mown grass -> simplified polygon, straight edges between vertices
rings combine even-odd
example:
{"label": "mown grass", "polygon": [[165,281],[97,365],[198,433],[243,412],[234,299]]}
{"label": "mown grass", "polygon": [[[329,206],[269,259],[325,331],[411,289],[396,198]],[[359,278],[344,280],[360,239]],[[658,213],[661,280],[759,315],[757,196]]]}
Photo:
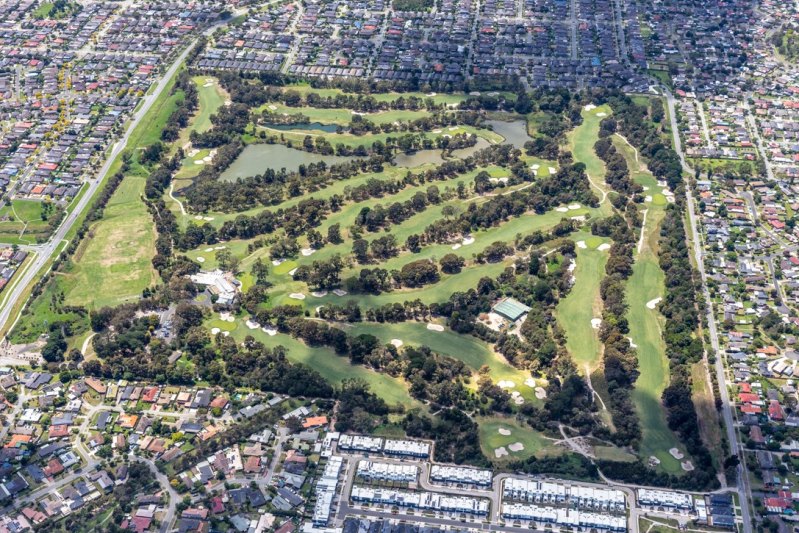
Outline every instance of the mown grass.
{"label": "mown grass", "polygon": [[[534,389],[523,383],[530,377],[529,373],[513,367],[487,343],[473,337],[457,333],[449,329],[440,332],[427,329],[427,324],[414,322],[375,324],[363,323],[341,326],[350,335],[372,334],[386,344],[397,338],[402,341],[404,345],[429,347],[433,351],[463,362],[476,373],[481,367],[486,366],[490,369],[490,376],[495,383],[502,381],[512,381],[516,387],[507,390],[520,392],[526,401],[541,404],[541,400],[535,398]],[[541,384],[543,380],[537,380],[537,384]],[[474,379],[471,385],[477,385]]]}
{"label": "mown grass", "polygon": [[232,323],[214,319],[207,323],[208,328],[217,327],[224,331],[229,331],[231,336],[241,343],[248,335],[271,348],[282,346],[287,350],[287,356],[291,361],[304,364],[317,371],[327,380],[335,385],[348,378],[359,378],[365,380],[373,391],[391,405],[401,405],[407,408],[422,407],[421,403],[410,397],[406,383],[399,379],[374,371],[362,366],[354,365],[344,356],[339,356],[331,349],[324,347],[311,347],[288,335],[278,333],[272,337],[259,329],[249,329],[240,319]]}
{"label": "mown grass", "polygon": [[[494,462],[501,463],[517,460],[522,460],[533,456],[542,457],[562,454],[565,450],[554,445],[554,440],[548,438],[531,428],[523,426],[514,419],[496,416],[497,417],[483,417],[476,419],[478,425],[481,445],[484,455]],[[518,442],[523,445],[524,449],[518,452],[512,452],[507,446]],[[508,452],[506,456],[497,459],[494,449],[505,447]],[[506,436],[500,433],[500,429],[509,430],[511,434]]]}
{"label": "mown grass", "polygon": [[[637,349],[640,374],[636,382],[632,397],[642,428],[642,440],[640,452],[644,460],[653,455],[660,460],[660,468],[667,472],[677,474],[683,472],[679,462],[668,451],[673,448],[685,451],[679,440],[668,427],[665,412],[661,404],[661,394],[669,382],[669,363],[665,353],[665,344],[662,337],[663,318],[657,310],[650,308],[652,300],[664,297],[665,289],[664,274],[658,263],[658,245],[661,222],[665,215],[665,196],[663,200],[647,202],[641,208],[646,210],[646,218],[638,248],[634,254],[635,262],[632,275],[627,282],[627,292],[629,335]],[[659,190],[655,178],[646,170],[641,161],[636,162],[634,151],[617,135],[612,140],[616,148],[625,158],[634,181],[647,188],[646,195],[655,195]]]}

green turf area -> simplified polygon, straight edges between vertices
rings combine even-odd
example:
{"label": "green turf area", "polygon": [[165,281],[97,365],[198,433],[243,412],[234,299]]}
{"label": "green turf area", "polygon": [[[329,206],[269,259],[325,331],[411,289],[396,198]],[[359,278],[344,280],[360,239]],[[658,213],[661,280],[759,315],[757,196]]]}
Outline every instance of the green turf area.
{"label": "green turf area", "polygon": [[602,316],[602,304],[599,291],[601,281],[605,275],[605,265],[609,256],[607,250],[597,249],[603,244],[607,244],[607,240],[579,232],[572,237],[578,244],[576,248],[576,267],[573,272],[575,282],[568,295],[560,301],[557,307],[557,317],[560,324],[565,330],[567,339],[566,345],[577,367],[585,374],[590,373],[601,364],[602,345],[598,337],[598,330],[591,321]]}
{"label": "green turf area", "polygon": [[[496,417],[482,417],[475,419],[478,425],[481,445],[484,455],[493,461],[500,464],[514,460],[525,459],[532,456],[540,457],[563,454],[564,449],[554,445],[554,440],[546,437],[533,429],[522,425],[512,418]],[[516,452],[512,451],[507,447],[516,443],[521,443],[524,449]],[[504,447],[508,454],[502,457],[497,457],[495,449]],[[508,435],[501,434],[500,430],[511,433]]]}
{"label": "green turf area", "polygon": [[[490,375],[495,383],[502,381],[511,381],[516,385],[508,391],[519,391],[526,400],[539,404],[542,402],[535,398],[534,389],[524,383],[531,375],[524,371],[513,367],[499,354],[495,353],[489,344],[470,336],[459,334],[449,329],[438,331],[429,330],[426,324],[413,322],[395,323],[376,324],[364,323],[342,326],[350,335],[369,334],[376,336],[383,342],[388,343],[395,339],[401,340],[404,345],[425,346],[436,352],[462,361],[476,372],[483,366],[488,366],[491,370]],[[542,380],[536,380],[539,386]],[[472,383],[476,385],[476,380]]]}
{"label": "green turf area", "polygon": [[[51,234],[47,220],[41,219],[44,212],[44,202],[36,200],[13,199],[10,205],[3,205],[0,209],[0,242],[11,244],[34,244],[38,241],[44,240]],[[47,219],[55,210],[55,204],[51,204],[52,208],[44,215]]]}
{"label": "green turf area", "polygon": [[202,76],[196,76],[192,79],[197,86],[199,103],[198,110],[187,130],[189,131],[205,132],[211,129],[212,125],[210,118],[224,103],[226,99],[226,95],[220,86],[217,78],[209,78]]}
{"label": "green turf area", "polygon": [[110,200],[105,210],[103,219],[95,224],[73,258],[73,266],[67,275],[65,286],[70,286],[65,300],[68,305],[80,305],[92,308],[117,305],[124,302],[133,300],[140,296],[143,289],[154,285],[157,275],[150,262],[155,253],[154,247],[156,235],[150,215],[139,197],[144,191],[145,178],[130,176],[125,178]]}
{"label": "green turf area", "polygon": [[[388,102],[396,100],[401,97],[405,98],[414,97],[424,99],[430,99],[437,104],[455,105],[465,100],[468,96],[462,93],[446,94],[416,92],[402,93],[388,92],[390,93],[378,93],[371,95],[379,102]],[[284,91],[295,91],[303,95],[305,95],[313,92],[322,97],[332,97],[342,94],[348,94],[340,89],[316,89],[307,84],[298,84],[285,87]],[[515,99],[515,95],[511,93],[505,93],[504,96],[508,98]]]}
{"label": "green turf area", "polygon": [[[630,329],[629,336],[637,347],[640,373],[633,392],[633,399],[641,424],[643,436],[640,453],[645,462],[651,455],[657,457],[663,470],[675,474],[683,472],[680,463],[668,451],[674,447],[685,453],[684,448],[667,424],[665,413],[661,405],[661,395],[669,381],[669,365],[662,336],[663,317],[653,308],[655,299],[663,297],[665,289],[663,272],[659,265],[657,254],[661,222],[665,214],[665,196],[663,202],[645,202],[643,208],[647,211],[641,239],[634,254],[635,262],[632,275],[627,282],[628,321]],[[634,151],[618,136],[613,136],[615,148],[625,157],[633,179],[649,190],[643,192],[649,196],[661,188],[657,187],[656,180],[635,157]]]}
{"label": "green turf area", "polygon": [[402,380],[356,365],[352,365],[345,356],[338,356],[330,348],[311,347],[288,335],[278,333],[272,337],[260,329],[250,329],[240,320],[230,323],[216,318],[206,323],[209,328],[217,327],[223,331],[227,331],[238,341],[243,341],[247,336],[251,336],[268,347],[282,346],[286,348],[289,360],[307,365],[317,371],[330,382],[336,384],[347,378],[360,378],[369,383],[371,390],[379,395],[391,405],[402,405],[408,408],[421,406],[420,402],[410,397],[406,385]]}

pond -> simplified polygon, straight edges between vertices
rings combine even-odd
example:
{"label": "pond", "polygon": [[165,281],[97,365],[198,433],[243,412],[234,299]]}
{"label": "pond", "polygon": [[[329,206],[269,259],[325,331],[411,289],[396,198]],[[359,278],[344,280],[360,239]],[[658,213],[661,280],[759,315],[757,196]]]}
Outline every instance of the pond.
{"label": "pond", "polygon": [[[397,166],[407,168],[414,168],[426,164],[439,165],[443,164],[445,160],[442,156],[442,150],[433,149],[429,150],[420,150],[416,152],[408,154],[402,153],[396,155],[393,163]],[[475,145],[469,147],[458,149],[452,151],[452,157],[462,159],[472,155],[479,150],[490,146],[490,142],[479,136]]]}
{"label": "pond", "polygon": [[485,123],[491,126],[494,132],[505,138],[504,144],[510,144],[517,148],[523,149],[526,142],[533,139],[528,134],[526,121],[522,120],[505,121],[495,120],[490,120]]}
{"label": "pond", "polygon": [[338,129],[338,126],[334,124],[325,124],[318,122],[310,122],[306,123],[286,124],[264,124],[264,127],[275,130],[286,131],[320,131],[328,133],[336,133]]}
{"label": "pond", "polygon": [[276,170],[283,168],[290,172],[298,170],[300,166],[323,161],[329,165],[341,163],[354,159],[350,157],[311,153],[278,144],[252,144],[245,147],[242,152],[220,177],[221,181],[234,181],[239,178],[245,178],[261,174],[269,168]]}

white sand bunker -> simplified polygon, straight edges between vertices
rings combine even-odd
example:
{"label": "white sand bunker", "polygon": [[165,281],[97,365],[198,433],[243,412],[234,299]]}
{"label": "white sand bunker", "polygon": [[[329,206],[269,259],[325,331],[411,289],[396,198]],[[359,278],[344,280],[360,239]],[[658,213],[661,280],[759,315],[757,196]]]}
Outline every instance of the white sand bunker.
{"label": "white sand bunker", "polygon": [[585,112],[586,111],[590,111],[594,109],[596,109],[596,105],[592,104],[589,104],[584,107]]}
{"label": "white sand bunker", "polygon": [[272,265],[274,266],[278,266],[284,262],[286,260],[282,259],[276,259],[272,261]]}
{"label": "white sand bunker", "polygon": [[634,348],[638,348],[637,343],[636,345],[631,337],[627,337],[630,344],[630,347]]}
{"label": "white sand bunker", "polygon": [[187,153],[188,157],[192,157],[196,156],[199,152],[199,150],[197,149],[192,149]]}
{"label": "white sand bunker", "polygon": [[510,430],[506,428],[498,428],[498,433],[501,435],[505,436],[509,436],[512,434],[511,430]]}
{"label": "white sand bunker", "polygon": [[453,250],[457,250],[463,246],[459,243],[452,245],[451,249],[452,248]]}
{"label": "white sand bunker", "polygon": [[340,296],[345,296],[347,293],[347,291],[340,289],[334,289],[332,292],[337,296],[342,297]]}
{"label": "white sand bunker", "polygon": [[536,171],[540,168],[540,165],[538,164],[534,164],[530,166],[531,170]]}
{"label": "white sand bunker", "polygon": [[508,449],[513,452],[516,453],[520,452],[524,450],[524,447],[523,443],[519,442],[515,442],[515,443],[508,445]]}
{"label": "white sand bunker", "polygon": [[197,215],[193,218],[195,218],[195,220],[202,220],[203,217],[201,215]]}
{"label": "white sand bunker", "polygon": [[568,208],[566,207],[559,207],[555,209],[556,212],[560,212],[563,213],[568,211]]}
{"label": "white sand bunker", "polygon": [[694,466],[691,461],[683,461],[685,462],[681,462],[681,466],[684,471],[689,472],[694,470]]}
{"label": "white sand bunker", "polygon": [[230,332],[228,331],[223,331],[222,334],[224,337],[228,337],[230,334]]}
{"label": "white sand bunker", "polygon": [[444,327],[442,325],[429,323],[427,325],[427,329],[433,331],[439,332],[443,332],[444,331]]}
{"label": "white sand bunker", "polygon": [[260,324],[256,322],[251,320],[247,320],[245,324],[248,329],[256,329],[260,328]]}
{"label": "white sand bunker", "polygon": [[603,112],[599,112],[595,114],[597,115],[595,116],[600,117],[606,117],[607,115],[607,113]]}
{"label": "white sand bunker", "polygon": [[204,165],[205,162],[202,160],[195,160],[192,162],[196,165]]}
{"label": "white sand bunker", "polygon": [[440,129],[434,129],[436,130],[432,130],[433,135],[434,134],[438,134],[442,133],[442,130]]}
{"label": "white sand bunker", "polygon": [[212,252],[213,250],[213,248],[211,247],[207,248],[205,248],[204,251],[206,253]]}
{"label": "white sand bunker", "polygon": [[301,250],[301,254],[306,257],[311,255],[317,251],[311,248],[304,248],[302,249]]}
{"label": "white sand bunker", "polygon": [[205,262],[205,258],[203,257],[198,257],[197,256],[196,261],[200,263],[204,263]]}
{"label": "white sand bunker", "polygon": [[568,209],[571,210],[576,210],[581,208],[581,205],[578,203],[575,203],[568,205]]}
{"label": "white sand bunker", "polygon": [[211,329],[211,331],[212,335],[216,335],[220,333],[220,328],[215,327]]}
{"label": "white sand bunker", "polygon": [[599,329],[602,323],[602,320],[599,318],[592,318],[591,321],[591,327],[594,329]]}
{"label": "white sand bunker", "polygon": [[299,268],[294,268],[288,272],[288,275],[293,276],[295,276],[294,275],[298,269]]}
{"label": "white sand bunker", "polygon": [[607,243],[601,243],[597,248],[597,250],[601,251],[605,251],[610,249],[611,247],[611,245]]}
{"label": "white sand bunker", "polygon": [[278,332],[276,328],[270,327],[263,327],[262,330],[265,333],[270,336],[275,336]]}
{"label": "white sand bunker", "polygon": [[[203,219],[205,221],[213,221],[214,219],[215,218],[211,217],[204,216]],[[220,247],[216,248],[219,249],[219,248]],[[222,247],[220,248],[225,248],[223,247]]]}
{"label": "white sand bunker", "polygon": [[307,297],[304,294],[300,293],[291,293],[289,296],[290,298],[299,300],[303,300]]}
{"label": "white sand bunker", "polygon": [[463,238],[462,243],[463,246],[469,245],[475,242],[475,238],[469,235],[468,235]]}
{"label": "white sand bunker", "polygon": [[508,455],[508,453],[507,449],[503,446],[502,447],[496,448],[494,449],[494,453],[496,458],[500,458]]}
{"label": "white sand bunker", "polygon": [[501,388],[515,388],[515,385],[516,386],[514,382],[509,380],[501,380],[496,384]]}
{"label": "white sand bunker", "polygon": [[679,460],[684,458],[684,454],[681,453],[678,448],[672,448],[670,449],[669,450],[669,454],[676,459]]}
{"label": "white sand bunker", "polygon": [[658,304],[662,301],[662,297],[658,297],[646,303],[646,307],[650,309],[655,309]]}
{"label": "white sand bunker", "polygon": [[655,456],[650,456],[648,460],[649,465],[652,466],[656,466],[660,465],[661,461]]}
{"label": "white sand bunker", "polygon": [[645,202],[651,202],[653,201],[653,197],[651,195],[647,195],[645,198]]}
{"label": "white sand bunker", "polygon": [[402,340],[398,339],[394,338],[396,339],[391,339],[390,343],[394,346],[398,348],[402,346],[403,346],[404,342]]}
{"label": "white sand bunker", "polygon": [[577,247],[583,249],[587,249],[587,245],[586,242],[581,240],[582,241],[577,241],[576,244]]}
{"label": "white sand bunker", "polygon": [[548,171],[550,175],[552,175],[556,174],[557,170],[553,167],[548,167]]}
{"label": "white sand bunker", "polygon": [[328,294],[327,291],[321,290],[323,291],[314,291],[310,294],[313,296],[319,298],[326,296]]}
{"label": "white sand bunker", "polygon": [[273,105],[269,105],[268,108],[273,111],[276,110],[277,110],[277,106]]}
{"label": "white sand bunker", "polygon": [[547,396],[546,390],[542,387],[536,387],[535,390],[535,395],[537,399],[545,399]]}
{"label": "white sand bunker", "polygon": [[224,246],[218,246],[214,247],[214,250],[222,250],[226,248],[226,246],[222,245]]}
{"label": "white sand bunker", "polygon": [[514,391],[511,393],[511,397],[513,401],[516,405],[521,405],[524,403],[524,399],[519,391]]}
{"label": "white sand bunker", "polygon": [[534,379],[532,378],[527,378],[524,382],[525,385],[529,387],[534,388],[536,385],[536,383]]}

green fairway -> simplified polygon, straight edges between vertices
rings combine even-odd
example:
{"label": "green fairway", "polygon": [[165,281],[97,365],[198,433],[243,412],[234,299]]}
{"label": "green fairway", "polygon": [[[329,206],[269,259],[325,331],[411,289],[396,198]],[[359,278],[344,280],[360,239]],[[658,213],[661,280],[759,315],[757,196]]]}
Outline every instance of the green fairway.
{"label": "green fairway", "polygon": [[[513,367],[499,354],[495,353],[489,344],[470,336],[459,334],[449,329],[440,332],[427,329],[427,324],[414,322],[376,324],[364,323],[342,326],[350,335],[369,334],[376,336],[384,343],[388,343],[395,339],[401,340],[404,345],[425,346],[438,353],[462,361],[475,372],[483,366],[488,366],[491,370],[490,375],[495,383],[502,381],[512,381],[515,386],[506,390],[520,392],[526,401],[542,404],[541,400],[535,398],[534,388],[524,383],[531,377],[529,373]],[[544,382],[539,379],[535,384],[540,385]],[[476,386],[476,379],[472,384]]]}
{"label": "green fairway", "polygon": [[602,105],[591,110],[582,112],[583,123],[568,133],[569,146],[576,161],[586,164],[586,172],[594,189],[601,202],[602,214],[606,216],[611,213],[611,207],[608,201],[602,201],[610,189],[604,182],[606,171],[604,162],[597,156],[594,150],[594,145],[598,139],[599,125],[603,117],[611,114],[610,106]]}
{"label": "green fairway", "polygon": [[103,219],[92,226],[91,232],[75,254],[73,267],[66,275],[66,304],[71,305],[80,305],[92,308],[119,304],[140,297],[142,290],[155,284],[157,275],[150,262],[155,253],[154,247],[156,234],[150,215],[139,197],[144,191],[145,178],[130,176],[125,178],[110,200],[105,210]]}
{"label": "green fairway", "polygon": [[195,76],[193,80],[198,89],[199,104],[197,113],[193,118],[191,124],[187,130],[202,133],[211,129],[212,125],[210,118],[225,102],[226,96],[217,79],[215,78],[200,76]]}
{"label": "green fairway", "polygon": [[[657,254],[661,222],[665,214],[665,196],[662,202],[653,201],[644,203],[643,207],[646,211],[645,223],[635,254],[635,262],[632,275],[627,282],[627,296],[630,337],[637,347],[640,373],[632,395],[641,424],[643,435],[640,452],[644,462],[654,455],[660,462],[660,466],[664,471],[675,474],[683,472],[680,463],[668,451],[674,447],[684,454],[685,450],[673,432],[668,428],[665,412],[661,404],[661,394],[669,382],[669,363],[665,353],[665,344],[662,338],[662,326],[664,319],[656,309],[655,300],[664,296],[664,274],[659,265]],[[644,193],[651,196],[659,189],[654,178],[641,163],[635,160],[635,151],[618,136],[613,136],[615,148],[625,157],[633,179],[647,189]]]}
{"label": "green fairway", "polygon": [[[369,147],[376,142],[385,143],[389,137],[396,139],[399,135],[395,133],[373,133],[362,135],[355,135],[351,133],[327,133],[314,131],[296,130],[280,130],[258,125],[257,130],[266,132],[270,135],[275,135],[292,142],[294,146],[301,146],[306,136],[315,137],[323,137],[333,146],[340,144],[350,148],[361,146]],[[504,139],[498,134],[489,130],[466,125],[460,125],[423,133],[424,137],[431,139],[446,135],[453,136],[457,134],[474,134],[492,143],[500,143]]]}
{"label": "green fairway", "polygon": [[[479,430],[481,445],[484,455],[494,462],[502,463],[514,460],[522,460],[532,456],[540,457],[563,454],[564,449],[554,445],[554,441],[531,428],[520,425],[515,419],[498,417],[481,417],[476,420]],[[512,451],[509,446],[520,442],[524,449],[518,451]],[[496,450],[504,447],[508,454],[497,458]],[[509,435],[501,434],[500,430],[511,433]]]}
{"label": "green fairway", "polygon": [[317,371],[326,379],[334,384],[338,384],[343,380],[349,378],[360,378],[368,382],[372,390],[391,405],[402,405],[408,408],[419,407],[423,404],[410,397],[406,385],[402,380],[353,364],[344,356],[338,356],[331,349],[324,347],[311,347],[288,335],[278,333],[272,337],[260,329],[249,329],[241,320],[231,323],[216,318],[207,323],[208,328],[218,327],[223,331],[230,331],[230,335],[240,342],[247,336],[251,336],[268,347],[282,346],[286,348],[288,357],[291,361],[304,364]]}
{"label": "green fairway", "polygon": [[[335,108],[318,108],[305,106],[299,107],[290,107],[278,102],[270,102],[253,110],[258,116],[264,111],[278,115],[290,115],[301,114],[308,118],[310,123],[318,122],[322,124],[331,124],[344,126],[349,125],[356,113],[349,109]],[[390,110],[359,114],[365,119],[376,124],[383,124],[401,121],[407,122],[430,116],[431,112],[424,110]]]}
{"label": "green fairway", "polygon": [[[572,237],[578,244],[577,248],[576,267],[573,272],[575,282],[568,295],[559,302],[556,314],[559,322],[566,332],[567,340],[566,345],[576,365],[584,374],[589,373],[600,365],[602,354],[602,345],[598,337],[598,328],[592,324],[592,320],[602,318],[602,304],[599,291],[601,281],[605,275],[605,267],[608,257],[608,252],[597,248],[608,241],[583,233],[578,233]],[[585,247],[580,246],[581,241]]]}

